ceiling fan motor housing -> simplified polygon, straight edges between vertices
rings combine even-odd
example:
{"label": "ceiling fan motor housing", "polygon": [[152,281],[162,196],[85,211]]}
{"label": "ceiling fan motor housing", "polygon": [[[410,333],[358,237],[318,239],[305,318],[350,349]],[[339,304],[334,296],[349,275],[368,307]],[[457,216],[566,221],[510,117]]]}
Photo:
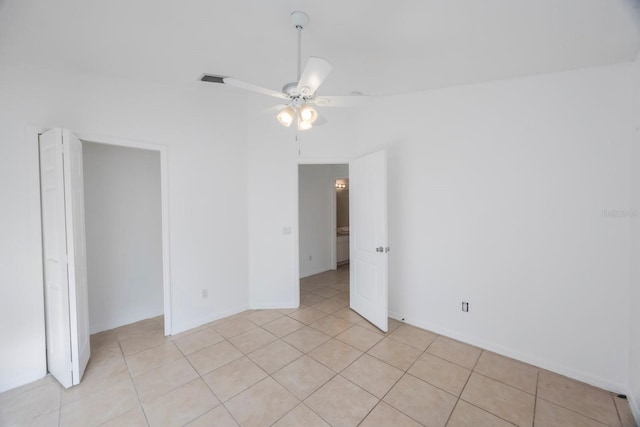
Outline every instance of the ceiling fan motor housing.
{"label": "ceiling fan motor housing", "polygon": [[282,91],[288,95],[292,97],[296,95],[298,82],[291,82],[284,85]]}
{"label": "ceiling fan motor housing", "polygon": [[296,28],[298,28],[302,29],[308,24],[310,20],[308,15],[306,13],[298,11],[295,11],[291,13],[291,18],[292,22]]}

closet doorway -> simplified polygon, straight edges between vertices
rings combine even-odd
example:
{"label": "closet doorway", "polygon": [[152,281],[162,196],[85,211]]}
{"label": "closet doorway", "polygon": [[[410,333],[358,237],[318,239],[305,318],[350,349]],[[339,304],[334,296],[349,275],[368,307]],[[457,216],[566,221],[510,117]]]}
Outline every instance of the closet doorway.
{"label": "closet doorway", "polygon": [[112,329],[139,321],[164,315],[163,280],[161,190],[161,178],[160,155],[158,151],[83,141],[83,152],[87,254],[87,265],[89,296],[89,317],[92,334]]}
{"label": "closet doorway", "polygon": [[[40,151],[41,199],[43,234],[43,253],[46,331],[48,368],[65,387],[78,384],[90,356],[89,335],[151,317],[165,315],[158,320],[165,335],[171,335],[171,323],[169,269],[167,159],[165,147],[111,139],[77,136],[68,130],[58,129],[45,130],[30,128],[30,135]],[[142,306],[136,306],[135,291],[141,296]],[[154,289],[139,285],[146,280]],[[69,268],[57,268],[67,263]]]}

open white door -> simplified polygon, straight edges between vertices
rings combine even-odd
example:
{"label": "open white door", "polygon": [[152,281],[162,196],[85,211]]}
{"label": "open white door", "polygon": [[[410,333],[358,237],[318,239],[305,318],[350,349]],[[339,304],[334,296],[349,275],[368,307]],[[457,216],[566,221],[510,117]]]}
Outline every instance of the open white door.
{"label": "open white door", "polygon": [[82,143],[67,131],[53,129],[40,135],[40,160],[43,244],[45,307],[48,370],[67,388],[80,382],[90,356],[90,345],[84,219],[84,198],[82,164]]}
{"label": "open white door", "polygon": [[389,249],[387,245],[387,165],[386,152],[383,150],[352,161],[349,165],[350,215],[350,307],[386,333],[388,329],[388,292],[387,259]]}

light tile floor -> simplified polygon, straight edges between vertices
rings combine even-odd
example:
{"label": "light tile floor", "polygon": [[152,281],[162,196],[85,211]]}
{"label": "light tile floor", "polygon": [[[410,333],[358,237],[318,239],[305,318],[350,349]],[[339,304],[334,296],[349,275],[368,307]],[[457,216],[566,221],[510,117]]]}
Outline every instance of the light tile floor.
{"label": "light tile floor", "polygon": [[92,357],[81,385],[65,390],[52,377],[0,394],[0,425],[5,426],[295,426],[541,426],[635,426],[626,401],[612,394],[541,369],[390,319],[389,330],[385,335],[349,308],[348,266],[301,280],[301,309],[247,311],[171,337],[163,337],[163,318],[154,318],[92,336]]}

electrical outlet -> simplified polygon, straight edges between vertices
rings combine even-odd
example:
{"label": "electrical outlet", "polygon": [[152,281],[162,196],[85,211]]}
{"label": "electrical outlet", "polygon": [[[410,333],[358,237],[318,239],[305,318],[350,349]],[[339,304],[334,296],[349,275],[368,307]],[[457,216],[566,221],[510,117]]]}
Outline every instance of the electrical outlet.
{"label": "electrical outlet", "polygon": [[462,311],[464,312],[468,312],[469,310],[469,303],[467,302],[462,302]]}
{"label": "electrical outlet", "polygon": [[202,292],[202,298],[204,299],[208,298],[208,291],[207,289],[203,289]]}

